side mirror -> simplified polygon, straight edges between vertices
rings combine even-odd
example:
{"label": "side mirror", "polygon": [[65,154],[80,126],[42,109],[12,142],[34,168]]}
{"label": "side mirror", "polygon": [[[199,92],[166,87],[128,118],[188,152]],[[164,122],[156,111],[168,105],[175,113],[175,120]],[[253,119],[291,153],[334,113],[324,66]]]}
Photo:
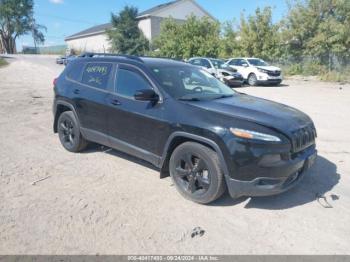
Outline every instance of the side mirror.
{"label": "side mirror", "polygon": [[154,90],[150,89],[141,89],[143,90],[138,90],[134,95],[135,100],[142,101],[148,101],[157,102],[159,100],[159,96],[158,95]]}
{"label": "side mirror", "polygon": [[246,63],[242,64],[243,67],[248,67],[250,66]]}

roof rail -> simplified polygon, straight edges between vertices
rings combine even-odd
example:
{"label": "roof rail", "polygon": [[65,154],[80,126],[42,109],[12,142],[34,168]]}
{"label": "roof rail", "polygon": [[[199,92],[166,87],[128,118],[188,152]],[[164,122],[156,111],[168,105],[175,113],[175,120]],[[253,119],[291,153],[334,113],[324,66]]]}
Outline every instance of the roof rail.
{"label": "roof rail", "polygon": [[83,58],[100,57],[121,57],[131,59],[139,62],[144,63],[144,62],[140,57],[131,55],[118,54],[108,53],[99,53],[87,52],[80,55],[78,56]]}
{"label": "roof rail", "polygon": [[185,60],[181,58],[176,58],[161,56],[141,56],[141,58],[154,58],[165,59],[177,61],[181,62],[185,62]]}

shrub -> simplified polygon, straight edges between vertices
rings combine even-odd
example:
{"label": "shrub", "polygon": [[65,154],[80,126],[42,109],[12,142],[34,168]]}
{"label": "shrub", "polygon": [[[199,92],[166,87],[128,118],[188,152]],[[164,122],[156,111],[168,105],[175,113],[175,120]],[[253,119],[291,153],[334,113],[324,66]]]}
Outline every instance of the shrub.
{"label": "shrub", "polygon": [[8,64],[7,61],[0,57],[0,67],[4,66]]}
{"label": "shrub", "polygon": [[324,81],[339,82],[350,82],[350,70],[348,67],[348,69],[341,72],[333,71],[326,72],[322,74],[320,74],[320,80]]}
{"label": "shrub", "polygon": [[303,66],[300,64],[292,64],[292,65],[285,67],[284,72],[285,75],[301,75],[303,72]]}
{"label": "shrub", "polygon": [[303,66],[302,74],[306,76],[315,76],[323,74],[327,72],[327,68],[323,65],[322,65],[317,62],[312,62],[312,61],[310,62],[306,62]]}

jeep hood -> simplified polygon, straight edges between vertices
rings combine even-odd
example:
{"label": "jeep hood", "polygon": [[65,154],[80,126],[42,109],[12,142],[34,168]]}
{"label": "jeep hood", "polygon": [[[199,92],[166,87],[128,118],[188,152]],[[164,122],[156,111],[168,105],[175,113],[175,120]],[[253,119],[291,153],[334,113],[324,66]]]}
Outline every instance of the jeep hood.
{"label": "jeep hood", "polygon": [[223,114],[257,123],[264,126],[275,129],[289,136],[290,136],[293,131],[304,127],[313,123],[309,116],[298,110],[282,104],[259,98],[243,94],[237,94],[232,97],[207,101],[201,101],[187,102],[195,107],[205,110]]}

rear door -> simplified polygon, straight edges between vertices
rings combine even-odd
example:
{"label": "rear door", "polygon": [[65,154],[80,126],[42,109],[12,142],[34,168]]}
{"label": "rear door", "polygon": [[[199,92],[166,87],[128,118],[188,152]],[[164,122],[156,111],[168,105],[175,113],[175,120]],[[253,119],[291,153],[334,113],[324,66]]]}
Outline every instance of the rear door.
{"label": "rear door", "polygon": [[113,63],[105,62],[92,62],[88,63],[85,63],[81,78],[79,82],[77,82],[71,90],[76,109],[80,122],[82,130],[86,138],[102,144],[107,144],[107,114],[106,97],[110,89],[113,85],[112,77],[113,67]]}
{"label": "rear door", "polygon": [[108,95],[109,106],[108,115],[108,130],[111,144],[123,151],[147,160],[156,164],[157,156],[161,156],[161,151],[159,147],[159,139],[165,132],[165,126],[162,120],[163,115],[162,112],[163,103],[156,103],[145,101],[138,101],[133,98],[137,90],[146,89],[154,89],[153,84],[144,72],[138,68],[131,65],[123,64],[119,64],[117,69],[114,93]]}

